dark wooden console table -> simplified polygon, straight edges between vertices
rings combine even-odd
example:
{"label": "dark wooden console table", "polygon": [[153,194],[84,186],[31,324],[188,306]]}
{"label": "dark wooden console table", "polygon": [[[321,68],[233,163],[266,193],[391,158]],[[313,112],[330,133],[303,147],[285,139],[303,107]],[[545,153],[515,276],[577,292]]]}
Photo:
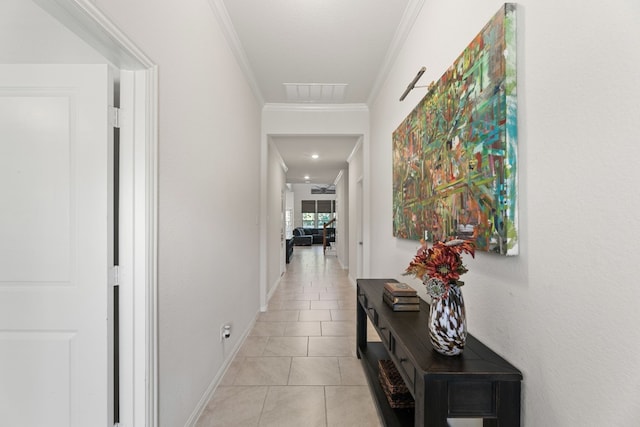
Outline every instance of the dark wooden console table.
{"label": "dark wooden console table", "polygon": [[[447,427],[447,418],[484,418],[483,426],[520,427],[521,372],[478,340],[469,334],[463,354],[458,356],[443,356],[433,350],[427,333],[428,303],[421,301],[420,312],[395,312],[383,302],[383,284],[394,279],[357,279],[357,355],[362,361],[386,426]],[[389,359],[393,361],[415,401],[415,409],[391,409],[378,380],[378,363],[379,359]],[[367,336],[367,316],[381,338],[381,342],[367,342]]]}

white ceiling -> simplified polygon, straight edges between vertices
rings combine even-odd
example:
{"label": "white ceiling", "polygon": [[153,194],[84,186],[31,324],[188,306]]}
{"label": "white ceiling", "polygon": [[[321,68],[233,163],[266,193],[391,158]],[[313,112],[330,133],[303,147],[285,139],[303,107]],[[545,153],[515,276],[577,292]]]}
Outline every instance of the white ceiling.
{"label": "white ceiling", "polygon": [[[344,136],[274,136],[270,137],[288,168],[287,175],[287,183],[302,183],[309,182],[313,184],[333,184],[335,179],[342,169],[346,169],[348,165],[346,160],[352,152],[358,140],[358,137]],[[317,160],[312,158],[312,154],[318,154]],[[309,176],[308,181],[304,176]]]}
{"label": "white ceiling", "polygon": [[[233,50],[257,97],[265,103],[310,104],[366,104],[372,100],[393,63],[395,57],[425,0],[210,0],[214,11],[222,23]],[[346,160],[356,144],[356,137],[320,137],[314,136],[280,137],[273,136],[270,141],[276,146],[288,168],[287,181],[293,183],[305,182],[304,175],[309,175],[311,184],[332,184],[340,171],[347,167]],[[317,160],[309,159],[312,152],[317,152],[321,157]]]}
{"label": "white ceiling", "polygon": [[409,15],[416,6],[408,0],[222,0],[256,83],[266,103],[289,103],[284,84],[292,83],[315,84],[347,84],[342,103],[367,103],[379,73],[384,69],[385,59],[396,38],[403,37],[407,19],[402,20],[406,9]]}

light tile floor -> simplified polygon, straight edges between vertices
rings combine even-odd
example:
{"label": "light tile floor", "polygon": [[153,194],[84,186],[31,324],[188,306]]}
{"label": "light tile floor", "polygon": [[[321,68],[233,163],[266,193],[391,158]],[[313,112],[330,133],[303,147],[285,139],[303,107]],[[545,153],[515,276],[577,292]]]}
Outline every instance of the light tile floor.
{"label": "light tile floor", "polygon": [[324,255],[321,246],[296,246],[286,273],[269,303],[267,312],[260,314],[254,327],[245,341],[197,423],[197,427],[287,426],[324,427],[372,427],[381,426],[361,364],[355,353],[355,310],[356,304],[355,289],[340,266],[335,255]]}

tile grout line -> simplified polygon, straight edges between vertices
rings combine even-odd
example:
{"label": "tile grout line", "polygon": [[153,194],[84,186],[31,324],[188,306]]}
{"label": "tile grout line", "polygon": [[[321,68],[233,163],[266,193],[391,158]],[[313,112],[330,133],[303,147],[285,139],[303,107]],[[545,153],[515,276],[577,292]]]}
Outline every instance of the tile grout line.
{"label": "tile grout line", "polygon": [[329,420],[328,419],[328,413],[327,396],[327,392],[326,387],[328,386],[323,386],[324,399],[324,403],[325,421],[325,426],[328,427]]}
{"label": "tile grout line", "polygon": [[292,367],[293,357],[289,357],[289,370],[287,378],[286,384],[284,384],[284,386],[288,386],[291,384],[289,384],[291,376]]}
{"label": "tile grout line", "polygon": [[257,427],[259,426],[262,420],[263,414],[264,416],[264,411],[267,398],[271,389],[271,386],[267,386],[267,390],[263,399],[262,406],[260,410],[260,414],[258,418],[258,422],[256,426]]}

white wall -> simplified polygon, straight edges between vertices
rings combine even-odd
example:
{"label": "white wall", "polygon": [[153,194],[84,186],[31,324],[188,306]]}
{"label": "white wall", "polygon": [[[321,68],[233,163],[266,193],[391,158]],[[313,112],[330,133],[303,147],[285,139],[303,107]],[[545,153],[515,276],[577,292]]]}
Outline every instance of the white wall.
{"label": "white wall", "polygon": [[[260,104],[256,100],[232,54],[207,0],[158,1],[146,0],[96,0],[95,4],[158,65],[159,83],[159,296],[159,415],[161,427],[183,426],[190,419],[242,335],[249,328],[259,309],[258,245],[253,243],[258,235],[259,197]],[[232,337],[223,344],[219,342],[220,326],[225,322],[232,322]]]}
{"label": "white wall", "polygon": [[368,137],[369,123],[369,113],[367,105],[355,104],[320,106],[308,105],[266,104],[263,110],[263,134],[270,135],[364,135]]}
{"label": "white wall", "polygon": [[349,246],[349,186],[349,170],[345,168],[336,183],[336,232],[335,243],[338,260],[343,269],[349,269],[349,254],[348,250]]}
{"label": "white wall", "polygon": [[[465,291],[469,331],[523,371],[523,426],[637,426],[640,419],[640,327],[640,287],[637,282],[640,193],[634,186],[640,182],[637,122],[640,115],[640,52],[636,46],[640,37],[640,4],[634,0],[616,0],[606,3],[591,1],[579,3],[569,0],[523,0],[518,3],[519,216],[520,256],[509,258],[480,253],[468,263]],[[418,244],[392,237],[391,179],[391,133],[424,95],[424,90],[415,90],[400,104],[397,99],[421,65],[428,67],[421,84],[437,79],[503,3],[493,0],[466,1],[436,0],[426,3],[389,76],[371,108],[371,178],[371,230],[371,276],[408,279],[401,275]]]}

